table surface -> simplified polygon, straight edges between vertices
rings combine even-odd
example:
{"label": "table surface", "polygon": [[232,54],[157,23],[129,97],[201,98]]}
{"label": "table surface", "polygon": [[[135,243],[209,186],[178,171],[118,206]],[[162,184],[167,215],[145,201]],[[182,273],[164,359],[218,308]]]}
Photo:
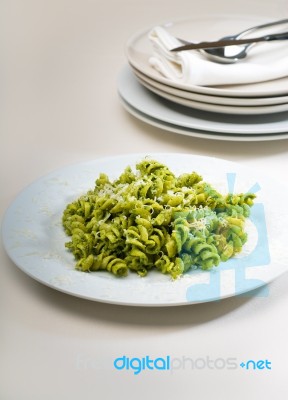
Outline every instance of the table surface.
{"label": "table surface", "polygon": [[[213,303],[167,308],[132,307],[103,304],[73,297],[44,286],[28,277],[12,263],[1,245],[0,314],[0,400],[96,399],[100,395],[107,399],[115,398],[138,399],[150,398],[175,399],[181,394],[200,399],[280,399],[287,397],[288,391],[286,362],[288,327],[288,274],[284,275],[269,285],[269,296],[236,297]],[[287,0],[268,1],[264,0],[233,2],[227,0],[195,2],[180,0],[170,3],[159,0],[60,0],[40,1],[2,0],[0,12],[2,69],[1,100],[1,216],[20,191],[33,181],[51,171],[70,164],[106,156],[143,152],[177,152],[219,157],[239,163],[285,180],[288,166],[288,140],[265,142],[229,142],[194,138],[165,131],[141,122],[124,110],[117,95],[117,76],[126,62],[124,47],[126,41],[136,31],[169,20],[208,13],[259,15],[281,18],[288,14]],[[131,369],[119,371],[112,366],[116,357],[162,357],[171,356],[173,368],[168,371],[147,370],[135,375]],[[245,370],[233,367],[233,362],[250,359],[271,361],[272,369]]]}

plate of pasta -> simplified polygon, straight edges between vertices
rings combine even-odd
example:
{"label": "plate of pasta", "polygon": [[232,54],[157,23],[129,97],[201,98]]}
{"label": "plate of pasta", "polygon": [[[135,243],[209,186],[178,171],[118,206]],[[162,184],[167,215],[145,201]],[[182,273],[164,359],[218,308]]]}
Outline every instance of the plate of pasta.
{"label": "plate of pasta", "polygon": [[282,195],[275,208],[275,195],[280,186],[273,180],[251,171],[239,164],[216,158],[174,153],[153,153],[149,154],[133,154],[103,158],[67,166],[42,177],[22,191],[8,209],[3,220],[2,231],[3,243],[10,258],[22,271],[43,284],[71,295],[91,300],[115,304],[142,306],[172,306],[214,301],[242,294],[252,295],[260,287],[266,288],[260,292],[268,294],[268,283],[286,271],[288,258],[283,237],[287,237],[288,219],[284,200],[288,194],[288,189],[281,185]]}

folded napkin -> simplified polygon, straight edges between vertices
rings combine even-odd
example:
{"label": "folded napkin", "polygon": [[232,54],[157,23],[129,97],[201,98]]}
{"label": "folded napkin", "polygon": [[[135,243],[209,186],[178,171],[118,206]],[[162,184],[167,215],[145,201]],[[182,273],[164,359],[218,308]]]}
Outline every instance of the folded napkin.
{"label": "folded napkin", "polygon": [[150,65],[171,81],[187,85],[194,85],[205,86],[243,84],[272,80],[283,77],[288,76],[288,41],[282,41],[258,44],[248,53],[248,57],[235,64],[221,64],[210,60],[203,55],[198,51],[193,51],[171,52],[171,49],[182,45],[177,38],[171,35],[168,31],[161,27],[155,27],[149,34],[149,39],[153,46],[153,54],[149,60]]}

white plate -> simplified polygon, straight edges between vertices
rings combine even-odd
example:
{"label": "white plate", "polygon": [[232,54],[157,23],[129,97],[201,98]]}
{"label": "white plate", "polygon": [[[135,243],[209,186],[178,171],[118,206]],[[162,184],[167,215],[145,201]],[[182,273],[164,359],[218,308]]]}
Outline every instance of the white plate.
{"label": "white plate", "polygon": [[252,135],[239,135],[235,134],[207,132],[208,131],[187,128],[171,124],[165,122],[149,116],[134,108],[123,99],[120,96],[120,100],[124,108],[131,114],[138,119],[150,125],[154,126],[163,130],[175,133],[199,138],[204,139],[227,141],[259,141],[270,141],[288,139],[288,133],[272,134],[258,135],[260,134]]}
{"label": "white plate", "polygon": [[257,193],[257,200],[252,209],[251,217],[247,223],[249,239],[241,254],[210,272],[204,271],[194,271],[175,281],[171,281],[169,277],[153,271],[144,279],[131,272],[127,278],[118,278],[105,272],[83,273],[74,269],[75,261],[73,255],[65,249],[64,244],[69,239],[62,230],[61,219],[63,211],[67,203],[72,201],[94,186],[95,179],[101,172],[105,172],[114,180],[127,165],[133,166],[147,155],[135,154],[104,158],[65,167],[51,173],[41,178],[22,191],[7,210],[2,225],[3,242],[8,255],[19,268],[31,277],[44,284],[68,294],[92,300],[116,304],[146,306],[168,306],[213,301],[247,292],[265,285],[286,271],[287,263],[286,239],[288,232],[288,217],[286,203],[288,192],[286,186],[257,173],[252,174],[250,169],[224,160],[187,154],[150,154],[150,156],[164,163],[176,174],[196,170],[203,175],[204,179],[223,192],[231,191],[240,192],[252,191]]}
{"label": "white plate", "polygon": [[183,90],[175,88],[171,86],[165,85],[160,82],[150,78],[142,73],[131,66],[134,73],[142,82],[144,82],[165,93],[184,98],[190,100],[205,103],[222,105],[235,106],[262,106],[284,104],[288,104],[288,96],[259,97],[254,98],[252,97],[248,98],[242,97],[235,97],[213,96],[196,93],[192,91]]}
{"label": "white plate", "polygon": [[186,128],[200,130],[208,132],[243,135],[247,136],[247,140],[249,140],[249,135],[259,135],[259,141],[266,134],[270,134],[288,133],[288,112],[265,115],[248,115],[244,117],[240,115],[227,115],[192,109],[166,100],[152,93],[141,85],[137,79],[128,64],[121,71],[118,78],[118,92],[122,99],[136,110],[144,114],[148,117],[181,128]]}
{"label": "white plate", "polygon": [[256,115],[277,113],[281,112],[288,111],[288,104],[280,104],[260,106],[234,106],[206,103],[188,99],[171,94],[161,90],[149,84],[138,77],[138,81],[146,88],[159,96],[164,98],[177,104],[183,105],[193,109],[206,111],[211,112],[224,114],[241,115]]}
{"label": "white plate", "polygon": [[[262,97],[288,95],[288,77],[280,79],[252,84],[208,87],[175,83],[164,77],[149,65],[149,59],[152,54],[152,47],[148,37],[148,33],[154,26],[151,27],[135,34],[128,41],[126,45],[126,55],[129,62],[132,66],[149,77],[162,83],[179,89],[190,90],[196,93],[219,96],[250,97]],[[252,26],[264,23],[271,22],[271,17],[264,18],[241,16],[236,17],[234,16],[213,15],[215,16],[206,16],[183,20],[174,22],[170,21],[160,24],[173,35],[182,38],[189,40],[193,37],[193,41],[214,40],[234,32],[239,32]],[[269,62],[269,54],[263,54],[263,62]]]}

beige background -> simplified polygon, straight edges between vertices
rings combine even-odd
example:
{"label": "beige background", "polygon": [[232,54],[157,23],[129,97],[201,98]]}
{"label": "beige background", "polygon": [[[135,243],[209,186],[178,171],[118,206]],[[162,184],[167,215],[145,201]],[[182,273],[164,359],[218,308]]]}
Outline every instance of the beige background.
{"label": "beige background", "polygon": [[[0,266],[0,400],[95,399],[101,397],[107,399],[154,399],[197,398],[202,400],[211,399],[283,399],[288,394],[287,373],[288,302],[287,273],[271,285],[269,298],[232,298],[221,302],[187,307],[160,309],[133,308],[101,304],[78,299],[50,289],[34,281],[18,270],[8,258],[1,244]],[[117,95],[117,75],[126,62],[124,51],[125,42],[134,32],[164,21],[205,13],[261,15],[277,18],[288,16],[287,0],[198,1],[188,0],[167,1],[155,0],[11,0],[2,0],[0,5],[1,103],[1,152],[0,157],[1,217],[14,198],[25,186],[44,174],[68,164],[96,158],[100,156],[150,151],[183,152],[215,156],[235,161],[286,180],[288,141],[255,143],[208,141],[165,132],[136,120],[123,109]],[[273,369],[245,375],[243,370],[178,370],[173,373],[146,373],[136,376],[130,373],[120,373],[112,368],[113,359],[125,354],[134,356],[168,354],[176,358],[189,357],[206,357],[267,358],[272,361]]]}

